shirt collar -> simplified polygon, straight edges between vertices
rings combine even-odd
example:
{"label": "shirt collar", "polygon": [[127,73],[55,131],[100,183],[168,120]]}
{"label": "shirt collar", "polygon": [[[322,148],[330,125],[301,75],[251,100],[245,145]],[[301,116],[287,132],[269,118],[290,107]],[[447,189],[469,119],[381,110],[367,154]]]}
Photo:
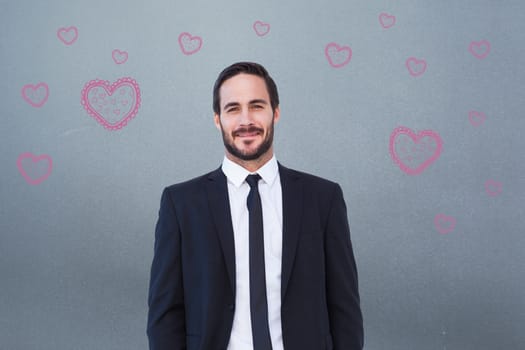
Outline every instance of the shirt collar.
{"label": "shirt collar", "polygon": [[[240,187],[245,180],[248,175],[252,173],[238,164],[232,161],[225,156],[222,165],[222,170],[226,176],[228,180],[236,187]],[[255,172],[260,175],[263,181],[271,186],[272,186],[278,174],[278,163],[274,154],[271,159],[265,164]]]}

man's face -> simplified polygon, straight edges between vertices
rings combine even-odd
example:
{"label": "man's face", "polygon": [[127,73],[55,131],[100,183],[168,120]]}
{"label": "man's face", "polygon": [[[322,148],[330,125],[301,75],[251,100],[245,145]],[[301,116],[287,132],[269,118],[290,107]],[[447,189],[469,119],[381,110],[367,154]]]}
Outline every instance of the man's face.
{"label": "man's face", "polygon": [[223,82],[220,88],[220,115],[215,114],[214,121],[218,129],[222,132],[223,140],[228,156],[242,161],[258,160],[264,158],[271,158],[273,151],[272,147],[274,124],[279,118],[280,112],[278,106],[273,112],[265,82],[261,77],[249,74],[239,74]]}

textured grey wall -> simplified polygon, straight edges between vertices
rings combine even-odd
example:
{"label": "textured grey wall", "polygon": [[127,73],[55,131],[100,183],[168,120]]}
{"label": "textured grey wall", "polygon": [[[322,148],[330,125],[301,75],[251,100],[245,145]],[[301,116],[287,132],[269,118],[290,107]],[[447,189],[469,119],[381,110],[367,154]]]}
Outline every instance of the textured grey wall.
{"label": "textured grey wall", "polygon": [[[525,4],[521,1],[363,1],[325,1],[310,5],[303,1],[119,1],[0,0],[1,125],[0,130],[0,349],[145,349],[146,298],[154,230],[162,187],[218,167],[223,155],[221,139],[212,122],[211,87],[220,69],[237,60],[256,60],[266,65],[280,87],[282,116],[276,132],[276,154],[283,164],[339,181],[345,192],[360,277],[367,349],[525,349],[525,205],[523,83],[525,79]],[[127,76],[136,82],[105,88],[90,81],[100,79],[112,84]],[[88,102],[80,103],[83,90]]]}

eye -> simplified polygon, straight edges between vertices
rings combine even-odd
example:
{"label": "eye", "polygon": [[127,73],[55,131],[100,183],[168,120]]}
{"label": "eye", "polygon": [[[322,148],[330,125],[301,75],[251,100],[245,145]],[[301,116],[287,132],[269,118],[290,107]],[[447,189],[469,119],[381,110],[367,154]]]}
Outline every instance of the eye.
{"label": "eye", "polygon": [[234,107],[230,107],[226,109],[227,114],[228,113],[232,113],[235,112],[239,110],[239,107],[235,106]]}
{"label": "eye", "polygon": [[264,106],[257,104],[255,105],[253,105],[252,108],[255,109],[259,109],[259,110],[264,108]]}

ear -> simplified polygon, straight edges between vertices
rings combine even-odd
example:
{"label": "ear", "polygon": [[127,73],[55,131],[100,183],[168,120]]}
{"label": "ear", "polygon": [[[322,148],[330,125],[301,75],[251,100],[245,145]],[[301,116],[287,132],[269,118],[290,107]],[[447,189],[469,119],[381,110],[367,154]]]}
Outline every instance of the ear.
{"label": "ear", "polygon": [[274,114],[274,123],[277,123],[279,121],[280,117],[280,109],[278,105],[275,109]]}
{"label": "ear", "polygon": [[214,116],[214,123],[217,129],[220,130],[221,130],[220,120],[220,116],[219,115],[215,113]]}

